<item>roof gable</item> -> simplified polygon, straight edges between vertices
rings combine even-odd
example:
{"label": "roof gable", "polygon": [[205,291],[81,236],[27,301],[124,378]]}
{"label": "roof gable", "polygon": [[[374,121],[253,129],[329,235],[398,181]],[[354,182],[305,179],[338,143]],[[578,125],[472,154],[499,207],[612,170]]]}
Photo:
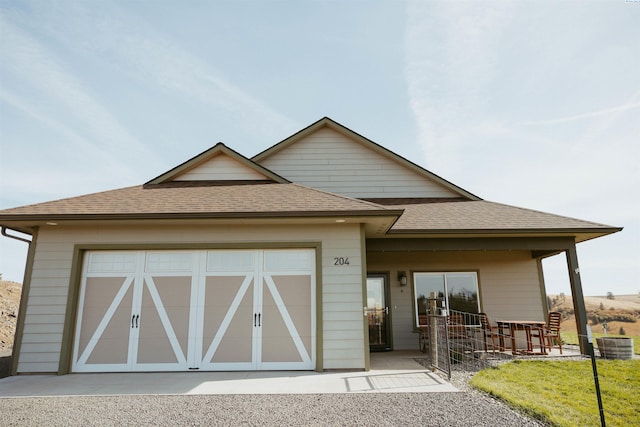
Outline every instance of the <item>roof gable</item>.
{"label": "roof gable", "polygon": [[212,148],[201,153],[172,169],[149,181],[145,185],[167,184],[173,182],[196,182],[225,184],[223,183],[236,184],[242,182],[265,182],[288,183],[289,181],[227,147],[222,143],[218,143]]}
{"label": "roof gable", "polygon": [[402,197],[457,198],[462,197],[469,200],[480,200],[480,198],[383,147],[327,117],[325,117],[268,149],[254,156],[252,160],[274,171],[292,181],[315,188],[342,194],[352,197],[367,198]]}

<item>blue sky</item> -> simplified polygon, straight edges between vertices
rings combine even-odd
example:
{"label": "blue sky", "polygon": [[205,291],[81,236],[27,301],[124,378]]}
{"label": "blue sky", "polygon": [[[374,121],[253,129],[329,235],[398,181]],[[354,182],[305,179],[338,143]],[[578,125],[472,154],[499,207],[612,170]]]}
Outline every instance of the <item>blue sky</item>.
{"label": "blue sky", "polygon": [[[258,153],[322,117],[328,116],[484,199],[624,227],[621,233],[577,245],[583,284],[586,295],[636,293],[640,291],[640,63],[640,2],[631,1],[513,2],[365,1],[110,1],[0,1],[0,209],[143,183],[220,141],[249,157]],[[5,279],[22,281],[27,245],[0,237],[0,271]],[[557,256],[544,262],[548,292],[569,292],[565,259]]]}

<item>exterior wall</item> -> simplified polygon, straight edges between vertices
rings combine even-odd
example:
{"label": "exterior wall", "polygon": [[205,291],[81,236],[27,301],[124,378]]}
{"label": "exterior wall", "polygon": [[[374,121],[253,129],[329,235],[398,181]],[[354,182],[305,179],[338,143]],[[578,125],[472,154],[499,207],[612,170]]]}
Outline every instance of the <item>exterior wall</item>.
{"label": "exterior wall", "polygon": [[394,161],[337,132],[327,128],[323,128],[260,162],[263,166],[292,181],[310,187],[358,198],[407,197],[458,197],[459,195],[437,183],[420,175],[409,168]]}
{"label": "exterior wall", "polygon": [[218,180],[264,180],[265,176],[252,169],[243,165],[226,155],[219,155],[175,178],[176,181]]}
{"label": "exterior wall", "polygon": [[[177,226],[137,226],[52,227],[41,229],[38,237],[24,322],[22,341],[18,357],[17,373],[58,372],[66,310],[77,310],[77,307],[66,307],[72,272],[73,253],[75,244],[149,244],[183,244],[186,248],[191,244],[249,243],[259,247],[261,242],[322,242],[322,280],[316,284],[322,290],[322,324],[317,333],[323,338],[320,347],[322,352],[316,357],[325,369],[365,369],[365,337],[362,316],[362,273],[361,239],[359,225],[342,224],[338,225],[310,225],[282,226],[278,225],[224,226],[189,225]],[[349,257],[349,265],[335,265],[335,257]]]}
{"label": "exterior wall", "polygon": [[[393,328],[392,332],[394,349],[418,349],[417,335],[412,332],[415,324],[413,302],[412,273],[424,271],[428,272],[449,271],[476,271],[478,276],[481,310],[487,313],[493,323],[498,319],[545,320],[546,313],[541,292],[537,264],[528,251],[460,252],[385,253],[367,253],[367,272],[390,272],[390,304]],[[397,280],[397,271],[406,271],[409,285],[401,287]]]}

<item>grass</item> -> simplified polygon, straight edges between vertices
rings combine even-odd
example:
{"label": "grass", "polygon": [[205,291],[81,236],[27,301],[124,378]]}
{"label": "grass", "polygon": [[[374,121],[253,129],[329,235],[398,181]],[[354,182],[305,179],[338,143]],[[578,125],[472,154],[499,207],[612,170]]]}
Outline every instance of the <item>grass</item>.
{"label": "grass", "polygon": [[[470,381],[473,386],[499,398],[537,419],[555,426],[600,426],[600,419],[591,364],[591,360],[573,361],[515,361],[481,371]],[[623,426],[640,425],[640,411],[637,404],[637,399],[640,392],[640,360],[598,360],[597,366],[606,422],[608,426]]]}
{"label": "grass", "polygon": [[[578,334],[575,332],[561,332],[561,335],[563,343],[570,344],[579,345],[578,338]],[[606,337],[619,337],[634,338],[633,349],[634,354],[640,355],[640,337],[638,336],[607,334]],[[597,343],[595,338],[599,338],[605,336],[603,333],[593,333],[593,343],[595,348],[597,348]]]}

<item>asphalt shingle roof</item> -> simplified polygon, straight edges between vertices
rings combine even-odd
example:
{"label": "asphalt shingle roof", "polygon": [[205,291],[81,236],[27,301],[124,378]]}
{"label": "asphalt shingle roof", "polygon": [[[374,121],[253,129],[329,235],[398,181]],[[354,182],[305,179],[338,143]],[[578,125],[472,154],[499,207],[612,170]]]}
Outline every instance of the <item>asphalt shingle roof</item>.
{"label": "asphalt shingle roof", "polygon": [[404,213],[392,227],[391,232],[403,233],[425,231],[448,231],[457,232],[481,230],[486,231],[572,230],[601,229],[609,229],[613,227],[602,224],[497,203],[482,201],[463,201],[432,203],[387,205],[388,208],[404,209]]}
{"label": "asphalt shingle roof", "polygon": [[147,188],[140,186],[131,187],[8,209],[0,210],[0,220],[32,217],[59,216],[114,216],[127,215],[144,217],[162,214],[197,215],[216,217],[230,215],[265,216],[283,214],[324,214],[333,213],[392,214],[395,209],[368,202],[305,187],[297,184],[258,184],[254,185],[229,185],[183,186],[174,187],[158,186]]}
{"label": "asphalt shingle roof", "polygon": [[620,230],[612,226],[486,201],[466,200],[400,203],[389,200],[382,204],[347,197],[291,183],[279,183],[240,185],[189,185],[182,183],[177,185],[136,186],[14,208],[0,210],[0,224],[10,221],[72,219],[111,219],[134,218],[143,219],[166,218],[249,218],[332,216],[348,215],[353,216],[400,216],[388,234],[454,234],[495,233],[499,234],[561,232],[569,233],[606,234]]}

